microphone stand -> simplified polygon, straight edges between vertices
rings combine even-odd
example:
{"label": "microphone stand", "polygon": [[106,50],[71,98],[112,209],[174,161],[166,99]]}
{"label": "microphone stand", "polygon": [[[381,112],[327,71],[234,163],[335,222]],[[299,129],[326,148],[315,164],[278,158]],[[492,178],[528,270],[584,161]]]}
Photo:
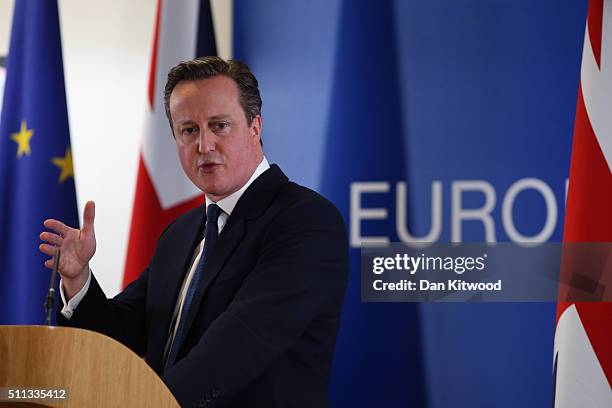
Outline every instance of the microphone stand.
{"label": "microphone stand", "polygon": [[51,273],[50,283],[49,288],[44,304],[46,316],[45,325],[51,326],[51,314],[54,306],[55,284],[56,276],[58,272],[59,263],[60,259],[60,252],[59,248],[56,248],[54,259],[53,269]]}

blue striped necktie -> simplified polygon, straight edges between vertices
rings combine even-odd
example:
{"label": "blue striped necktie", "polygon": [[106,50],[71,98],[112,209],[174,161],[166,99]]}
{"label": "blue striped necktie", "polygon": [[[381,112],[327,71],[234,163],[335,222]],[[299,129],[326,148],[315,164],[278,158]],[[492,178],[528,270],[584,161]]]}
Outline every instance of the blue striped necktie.
{"label": "blue striped necktie", "polygon": [[[212,252],[218,237],[218,219],[221,213],[220,208],[215,204],[210,204],[207,209],[205,231],[205,236],[204,247],[197,267],[192,278],[186,293],[180,318],[172,344],[166,360],[164,371],[168,369],[173,365],[182,342],[184,333],[183,333],[190,307],[199,282],[203,274],[205,263],[210,253]],[[171,324],[171,329],[174,325],[174,318]]]}

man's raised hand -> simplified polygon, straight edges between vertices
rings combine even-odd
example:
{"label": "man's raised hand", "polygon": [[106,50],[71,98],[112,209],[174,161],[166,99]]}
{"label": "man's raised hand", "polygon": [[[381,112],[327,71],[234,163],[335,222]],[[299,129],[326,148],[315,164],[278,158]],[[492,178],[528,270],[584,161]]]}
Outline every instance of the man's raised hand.
{"label": "man's raised hand", "polygon": [[59,248],[61,252],[59,268],[58,269],[61,276],[66,296],[71,299],[85,284],[89,275],[89,268],[88,263],[95,253],[96,243],[94,228],[95,206],[94,201],[88,201],[85,206],[83,214],[83,229],[72,228],[57,220],[51,219],[44,220],[44,226],[53,232],[44,231],[39,235],[43,242],[39,247],[39,251],[52,257],[44,263],[47,268],[53,268],[55,249]]}

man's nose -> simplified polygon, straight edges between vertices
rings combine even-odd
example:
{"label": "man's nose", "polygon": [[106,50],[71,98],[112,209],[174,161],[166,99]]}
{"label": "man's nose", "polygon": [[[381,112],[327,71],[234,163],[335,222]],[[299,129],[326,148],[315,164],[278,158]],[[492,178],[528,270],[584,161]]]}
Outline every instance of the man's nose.
{"label": "man's nose", "polygon": [[198,151],[201,153],[207,153],[215,150],[215,136],[213,132],[206,128],[201,128],[198,140]]}

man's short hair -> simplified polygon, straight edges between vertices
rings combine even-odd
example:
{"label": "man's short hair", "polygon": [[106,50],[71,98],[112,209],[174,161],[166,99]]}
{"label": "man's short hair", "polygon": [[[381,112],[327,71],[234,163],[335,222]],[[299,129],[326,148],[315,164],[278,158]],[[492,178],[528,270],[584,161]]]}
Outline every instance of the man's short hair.
{"label": "man's short hair", "polygon": [[261,114],[262,101],[260,95],[258,87],[258,81],[245,63],[234,60],[230,60],[226,61],[219,57],[215,56],[207,56],[181,62],[171,69],[168,74],[164,92],[164,104],[166,113],[170,126],[173,132],[173,124],[171,116],[169,103],[171,94],[178,83],[183,80],[190,81],[205,79],[221,75],[231,78],[235,82],[238,87],[239,93],[239,101],[245,114],[249,127],[254,118]]}

